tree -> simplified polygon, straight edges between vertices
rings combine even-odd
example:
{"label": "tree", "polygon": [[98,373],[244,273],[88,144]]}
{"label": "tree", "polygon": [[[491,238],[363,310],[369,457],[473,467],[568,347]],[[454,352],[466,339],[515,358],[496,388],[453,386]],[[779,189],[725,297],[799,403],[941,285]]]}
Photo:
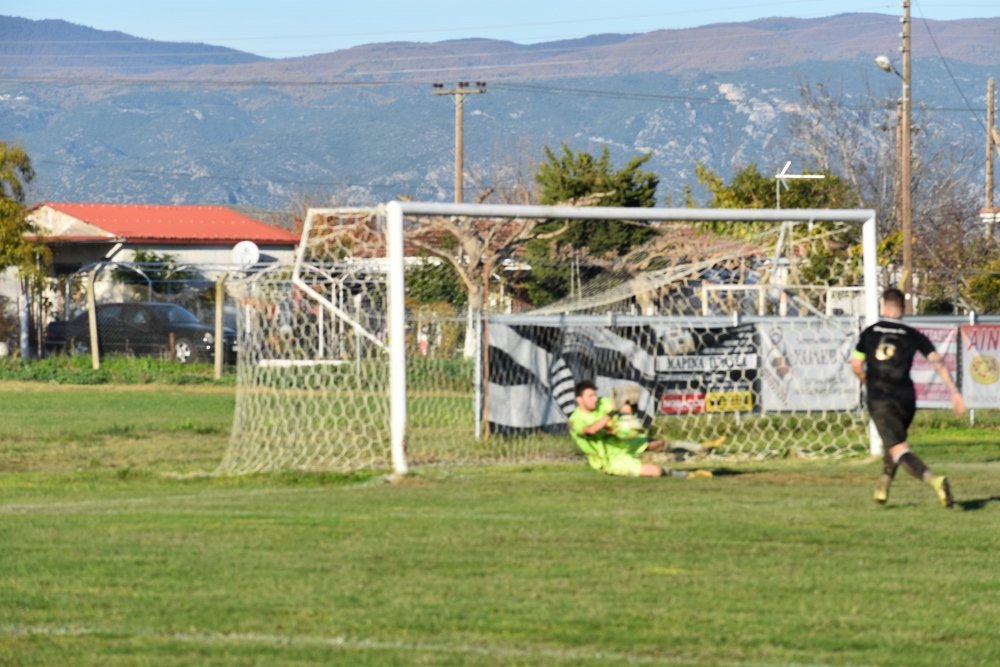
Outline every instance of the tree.
{"label": "tree", "polygon": [[[585,224],[580,221],[550,221],[531,219],[489,219],[428,217],[408,231],[407,242],[450,263],[466,288],[469,315],[465,351],[468,357],[473,351],[473,320],[486,304],[490,281],[506,279],[500,267],[523,251],[532,269],[523,279],[510,279],[511,291],[522,296],[542,295],[536,303],[547,303],[568,286],[570,273],[564,264],[553,269],[550,252],[617,255],[655,234],[645,226],[620,222]],[[598,160],[586,153],[574,154],[564,145],[562,160],[546,147],[546,162],[537,169],[533,179],[539,187],[538,200],[544,204],[626,206],[654,206],[658,177],[639,169],[651,156],[640,156],[632,159],[625,168],[614,172],[606,149]],[[500,185],[482,189],[478,202],[497,201],[514,204],[531,204],[536,193],[523,176],[533,166],[529,160],[501,161],[503,172],[492,179]],[[544,287],[537,290],[525,289],[525,285]]]}
{"label": "tree", "polygon": [[447,263],[429,261],[425,255],[424,261],[408,266],[405,272],[407,299],[416,304],[425,305],[431,305],[441,303],[448,303],[463,307],[468,299],[460,279],[453,266]]}
{"label": "tree", "polygon": [[[810,226],[799,225],[791,230],[788,246],[801,245],[810,238],[823,239],[821,243],[806,242],[805,261],[798,265],[796,279],[804,284],[835,285],[855,277],[844,273],[844,266],[849,263],[858,266],[857,262],[846,262],[852,254],[856,256],[860,253],[860,241],[832,223],[816,223]],[[703,165],[696,165],[696,178],[711,195],[710,208],[775,208],[777,203],[776,184],[774,178],[763,175],[755,164],[750,164],[735,174],[728,184],[719,176]],[[832,173],[824,173],[822,179],[789,180],[787,189],[782,196],[782,205],[786,208],[855,208],[858,200],[847,182]],[[747,223],[713,222],[702,225],[715,232],[745,240],[774,227],[772,222]]]}
{"label": "tree", "polygon": [[[960,278],[960,270],[981,268],[989,257],[987,245],[981,242],[974,185],[980,182],[972,173],[979,163],[978,158],[954,142],[948,130],[925,110],[919,110],[914,122],[912,184],[912,243],[915,275],[914,290],[923,298],[936,301],[952,296],[944,293]],[[848,183],[860,206],[877,210],[879,238],[889,241],[882,246],[893,254],[879,261],[901,266],[901,240],[895,203],[897,196],[896,107],[878,103],[872,95],[846,103],[823,86],[803,85],[800,110],[793,122],[789,156],[802,160],[817,172],[835,173]]]}
{"label": "tree", "polygon": [[[647,225],[627,221],[555,220],[539,225],[537,238],[525,243],[524,259],[533,269],[513,287],[525,300],[535,305],[545,305],[568,295],[574,282],[586,280],[591,273],[627,254],[631,249],[644,243],[657,233]],[[651,158],[651,153],[631,158],[624,168],[614,170],[607,147],[598,157],[583,151],[575,153],[564,143],[560,155],[545,147],[545,161],[537,168],[536,181],[540,188],[539,201],[543,204],[555,204],[586,199],[595,205],[614,207],[650,207],[655,205],[659,177],[640,168]]]}
{"label": "tree", "polygon": [[[708,206],[720,208],[775,208],[777,204],[776,184],[774,178],[763,175],[755,164],[751,164],[735,173],[729,185],[719,176],[703,165],[695,165],[696,177],[712,196]],[[850,185],[837,175],[827,172],[818,172],[825,178],[793,180],[788,182],[788,188],[782,196],[782,207],[787,208],[849,208],[857,206],[857,198]]]}
{"label": "tree", "polygon": [[[21,290],[33,307],[21,311],[20,325],[22,336],[21,352],[25,357],[30,353],[27,332],[31,331],[30,312],[35,314],[35,334],[37,340],[41,338],[41,313],[48,310],[50,304],[43,298],[45,273],[51,261],[51,253],[26,216],[26,187],[33,179],[35,175],[29,156],[22,148],[0,141],[0,272],[12,267],[17,269],[21,283]],[[6,341],[12,328],[4,317],[0,316],[0,341]]]}
{"label": "tree", "polygon": [[[429,263],[409,271],[407,278],[415,280],[416,292],[409,295],[413,305],[454,289],[448,282],[456,275],[466,295],[467,323],[464,351],[468,358],[474,353],[475,323],[486,305],[490,284],[507,278],[502,266],[528,246],[536,244],[540,247],[539,264],[543,271],[548,262],[549,243],[570,229],[571,221],[549,221],[532,218],[497,219],[449,216],[427,216],[410,220],[406,230],[406,245],[450,264],[451,271]],[[638,170],[649,158],[644,156],[632,160],[626,168],[613,173],[607,153],[599,160],[583,157],[577,160],[594,168],[573,170],[576,180],[590,183],[588,187],[545,190],[537,171],[534,180],[543,186],[543,203],[569,205],[653,206],[657,182],[656,175]],[[532,204],[537,196],[525,171],[533,166],[529,160],[502,161],[492,181],[498,185],[483,188],[476,199],[478,203]],[[329,246],[346,255],[379,256],[384,252],[384,237],[374,228],[374,218],[359,215],[336,222],[336,241]],[[642,226],[623,223],[609,223],[615,230],[603,235],[600,243],[589,241],[587,233],[571,235],[585,252],[593,245],[612,254],[639,242],[652,234]],[[570,243],[562,238],[559,246],[570,248]],[[564,288],[566,281],[561,279],[555,289]],[[558,162],[551,150],[547,152],[552,162]],[[455,299],[448,302],[460,306],[461,300]],[[520,284],[512,281],[512,292]],[[539,268],[532,265],[532,275]]]}
{"label": "tree", "polygon": [[41,277],[43,267],[49,263],[51,254],[42,241],[33,235],[36,231],[27,219],[25,203],[26,187],[33,179],[35,175],[29,156],[22,148],[0,141],[0,271],[12,267],[17,268],[23,280]]}
{"label": "tree", "polygon": [[168,253],[158,254],[154,250],[135,250],[132,261],[129,265],[116,267],[112,274],[116,280],[126,284],[148,286],[155,292],[165,295],[175,295],[181,293],[189,282],[202,278],[200,271],[178,264],[176,256]]}
{"label": "tree", "polygon": [[[652,157],[652,152],[631,158],[625,167],[614,172],[606,146],[598,158],[584,151],[574,153],[564,143],[560,157],[549,148],[545,148],[545,160],[539,167],[535,178],[540,187],[539,200],[541,204],[554,204],[595,196],[598,206],[619,207],[655,207],[659,178],[653,173],[639,169]],[[647,226],[621,221],[572,221],[558,237],[558,243],[587,251],[595,255],[609,253],[622,254],[647,240],[654,234]],[[560,221],[548,223],[547,228],[554,229],[561,225]]]}
{"label": "tree", "polygon": [[985,264],[984,271],[973,276],[968,280],[967,294],[972,306],[977,312],[987,314],[995,314],[1000,313],[1000,258]]}
{"label": "tree", "polygon": [[[540,237],[540,221],[536,219],[500,219],[430,216],[420,220],[407,231],[407,243],[448,263],[461,281],[467,296],[467,324],[464,351],[466,358],[474,354],[474,323],[485,306],[490,282],[505,260],[510,259],[522,245]],[[484,198],[492,192],[483,193]]]}
{"label": "tree", "polygon": [[[517,219],[496,219],[450,216],[425,216],[407,221],[406,241],[409,253],[415,248],[427,257],[443,260],[444,266],[425,261],[409,270],[407,280],[413,279],[416,291],[409,294],[411,305],[430,305],[428,301],[441,296],[454,295],[448,302],[453,307],[461,307],[465,303],[467,319],[464,353],[467,358],[475,352],[476,323],[485,305],[490,283],[498,278],[498,270],[524,243],[538,237],[537,229],[542,221],[533,218]],[[327,220],[329,227],[323,231],[331,256],[379,257],[385,254],[385,235],[378,228],[376,217],[360,213]],[[477,197],[477,203],[533,204],[534,193],[523,171],[523,162],[504,166],[504,173],[494,180],[503,185],[484,188]],[[456,292],[456,288],[463,291],[460,299]]]}

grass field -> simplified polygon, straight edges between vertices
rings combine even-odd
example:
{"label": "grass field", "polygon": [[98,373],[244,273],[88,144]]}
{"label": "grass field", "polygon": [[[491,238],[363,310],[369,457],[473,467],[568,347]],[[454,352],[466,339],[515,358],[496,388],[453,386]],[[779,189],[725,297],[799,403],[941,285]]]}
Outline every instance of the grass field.
{"label": "grass field", "polygon": [[582,462],[478,468],[424,468],[397,485],[378,476],[293,473],[229,478],[201,475],[217,466],[226,447],[234,399],[231,386],[57,386],[39,383],[5,383],[0,395],[0,665],[906,665],[999,665],[1000,432],[994,424],[966,429],[934,416],[913,433],[914,448],[937,470],[951,476],[959,504],[950,512],[939,507],[929,489],[901,474],[888,507],[875,507],[868,498],[880,465],[872,461],[713,463],[719,475],[713,480],[620,480],[591,473]]}

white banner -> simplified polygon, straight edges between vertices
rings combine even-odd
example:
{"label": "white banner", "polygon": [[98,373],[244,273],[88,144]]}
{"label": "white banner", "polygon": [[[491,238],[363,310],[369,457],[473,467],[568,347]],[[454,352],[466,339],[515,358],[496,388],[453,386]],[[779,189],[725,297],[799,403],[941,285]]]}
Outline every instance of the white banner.
{"label": "white banner", "polygon": [[840,327],[830,321],[806,321],[758,325],[761,348],[761,403],[763,411],[806,410],[848,410],[858,407],[860,392],[859,384],[850,367],[851,354],[859,332],[851,326]]}
{"label": "white banner", "polygon": [[[914,382],[918,408],[951,408],[950,392],[924,356],[918,353],[915,357],[911,370],[911,378]],[[938,352],[942,357],[953,379],[957,382],[958,354],[958,327],[951,325],[919,325],[913,327],[926,335],[934,344]]]}
{"label": "white banner", "polygon": [[962,325],[961,330],[962,362],[962,380],[961,389],[966,399],[967,405],[972,408],[993,408],[1000,407],[1000,325]]}

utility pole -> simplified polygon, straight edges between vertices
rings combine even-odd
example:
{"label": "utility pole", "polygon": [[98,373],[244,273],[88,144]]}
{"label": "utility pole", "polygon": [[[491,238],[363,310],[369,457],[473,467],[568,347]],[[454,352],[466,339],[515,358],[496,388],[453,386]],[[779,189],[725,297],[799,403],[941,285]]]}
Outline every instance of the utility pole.
{"label": "utility pole", "polygon": [[991,76],[988,80],[987,93],[987,122],[986,157],[985,207],[981,212],[981,217],[985,223],[985,239],[988,244],[993,242],[998,212],[994,205],[993,193],[994,189],[994,160],[993,151],[995,146],[1000,152],[1000,134],[995,125],[995,79]]}
{"label": "utility pole", "polygon": [[455,88],[445,89],[443,83],[433,83],[434,95],[450,95],[454,97],[455,105],[455,202],[460,204],[463,200],[463,193],[464,173],[463,164],[464,142],[463,136],[464,96],[471,94],[482,94],[486,92],[486,81],[476,81],[474,85],[467,81],[459,81]]}
{"label": "utility pole", "polygon": [[903,248],[903,280],[902,289],[906,297],[906,314],[913,313],[913,297],[912,293],[913,279],[912,235],[912,180],[911,171],[912,167],[911,148],[911,33],[910,0],[902,0],[903,13],[902,24],[902,78],[903,82],[902,97],[902,149],[901,180],[902,184],[901,201]]}
{"label": "utility pole", "polygon": [[898,72],[886,56],[878,56],[875,60],[876,65],[882,70],[896,74],[902,81],[902,97],[900,101],[899,143],[898,151],[899,157],[898,173],[899,177],[899,221],[903,245],[903,273],[900,287],[906,296],[905,305],[905,313],[913,313],[912,283],[913,279],[912,235],[912,187],[911,128],[911,33],[910,0],[902,0],[903,15],[901,19],[902,29],[900,35],[902,42],[900,49],[902,57],[902,72]]}
{"label": "utility pole", "polygon": [[895,156],[897,168],[895,169],[894,180],[894,190],[895,195],[894,200],[897,224],[902,228],[903,213],[901,177],[902,153],[903,139],[902,141],[903,113],[902,99],[897,99],[896,110],[896,130],[895,135],[896,147]]}

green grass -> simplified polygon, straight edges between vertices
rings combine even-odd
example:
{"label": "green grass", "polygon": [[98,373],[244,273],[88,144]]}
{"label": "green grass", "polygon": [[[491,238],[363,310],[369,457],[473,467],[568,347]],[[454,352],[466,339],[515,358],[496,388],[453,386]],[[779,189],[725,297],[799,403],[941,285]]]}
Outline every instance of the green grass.
{"label": "green grass", "polygon": [[158,384],[235,386],[235,369],[228,365],[221,379],[214,379],[214,365],[207,363],[194,363],[183,365],[174,361],[158,359],[153,357],[132,357],[124,355],[107,355],[101,359],[100,369],[93,370],[91,356],[55,354],[46,358],[25,360],[17,357],[0,357],[0,381],[28,381],[80,385],[96,385],[114,383],[137,384]]}
{"label": "green grass", "polygon": [[294,473],[227,478],[195,474],[215,468],[226,446],[234,394],[226,387],[128,386],[69,387],[9,382],[0,389],[0,665],[656,665],[999,665],[1000,578],[995,574],[1000,538],[1000,435],[995,424],[963,429],[960,422],[925,418],[911,440],[930,466],[951,476],[960,506],[949,512],[938,506],[930,490],[901,473],[888,507],[875,507],[868,498],[880,465],[872,461],[719,463],[713,480],[621,480],[594,474],[581,462],[477,468],[421,468],[397,485],[373,473],[350,475]]}
{"label": "green grass", "polygon": [[149,472],[211,470],[215,468],[228,441],[234,403],[234,389],[225,387],[181,387],[158,385],[104,385],[83,387],[22,382],[0,383],[0,402],[3,412],[0,429],[0,473],[37,473],[42,474],[135,469]]}

